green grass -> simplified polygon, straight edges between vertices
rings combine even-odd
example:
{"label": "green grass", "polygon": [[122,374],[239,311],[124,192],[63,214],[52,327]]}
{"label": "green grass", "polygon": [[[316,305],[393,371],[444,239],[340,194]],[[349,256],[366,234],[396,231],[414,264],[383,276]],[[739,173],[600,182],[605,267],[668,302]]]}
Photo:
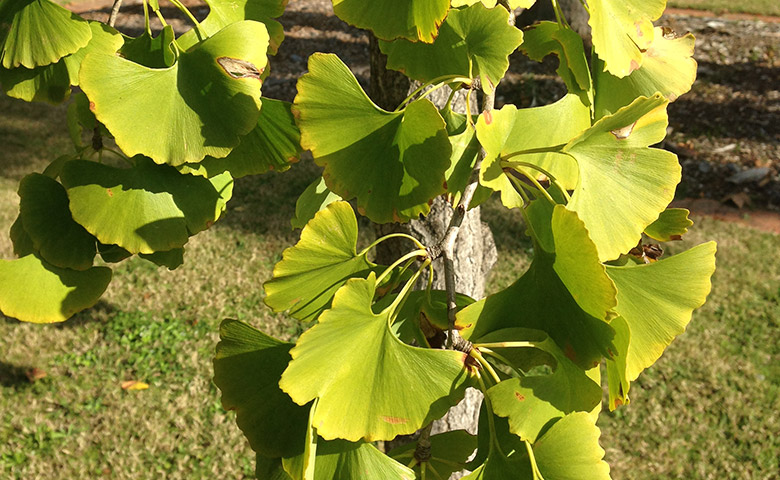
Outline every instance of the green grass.
{"label": "green grass", "polygon": [[[317,172],[310,164],[301,164],[289,172],[240,181],[224,219],[188,243],[185,266],[171,272],[135,258],[117,266],[114,280],[99,305],[60,325],[30,325],[0,318],[0,478],[127,478],[243,478],[252,476],[254,457],[229,413],[221,409],[218,390],[213,386],[211,362],[219,322],[226,317],[239,318],[282,338],[297,335],[298,327],[282,315],[272,314],[262,303],[262,286],[283,249],[296,241],[287,221],[293,213],[293,200]],[[780,258],[776,254],[779,237],[704,218],[676,250],[711,239],[719,241],[718,268],[710,301],[695,315],[688,332],[673,343],[665,355],[631,387],[632,404],[601,416],[602,439],[615,479],[777,479],[780,423],[780,348],[776,339],[780,314]],[[6,232],[17,213],[16,185],[27,168],[41,170],[48,160],[69,147],[64,128],[64,109],[22,104],[0,97],[0,144],[13,146],[3,151],[0,182],[0,231]],[[530,247],[516,214],[489,202],[482,211],[496,234],[500,258],[489,288],[492,292],[509,284],[528,264]],[[127,380],[141,380],[151,385],[146,391],[124,391],[120,385]],[[46,377],[31,383],[25,374],[34,367],[46,371]],[[0,236],[1,258],[13,255],[6,235]]]}
{"label": "green grass", "polygon": [[746,13],[766,15],[780,16],[780,3],[776,0],[744,0],[740,1],[720,0],[670,0],[667,6],[678,8],[687,8],[711,11],[717,13]]}

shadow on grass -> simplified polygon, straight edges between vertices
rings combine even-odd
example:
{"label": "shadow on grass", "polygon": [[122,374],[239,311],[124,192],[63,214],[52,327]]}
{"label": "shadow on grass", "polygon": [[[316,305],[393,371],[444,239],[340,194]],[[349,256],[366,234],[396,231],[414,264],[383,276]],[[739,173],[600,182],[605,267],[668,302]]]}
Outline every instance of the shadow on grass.
{"label": "shadow on grass", "polygon": [[16,365],[0,360],[0,386],[14,388],[25,388],[33,385],[26,373],[32,370],[32,366],[26,366]]}

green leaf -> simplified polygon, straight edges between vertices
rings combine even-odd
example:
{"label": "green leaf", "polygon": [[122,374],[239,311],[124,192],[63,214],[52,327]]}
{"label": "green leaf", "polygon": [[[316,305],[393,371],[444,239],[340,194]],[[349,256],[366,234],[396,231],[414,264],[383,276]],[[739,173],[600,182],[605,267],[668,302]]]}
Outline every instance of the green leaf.
{"label": "green leaf", "polygon": [[[320,438],[317,442],[317,449],[313,480],[363,480],[368,478],[380,480],[412,480],[416,478],[413,471],[397,462],[381,452],[375,447],[369,443],[361,442],[354,443],[341,440],[324,441]],[[283,464],[293,480],[302,480],[303,460],[301,456],[291,459],[283,458]]]}
{"label": "green leaf", "polygon": [[20,216],[24,230],[28,233],[36,252],[49,263],[57,267],[78,270],[90,269],[97,251],[95,238],[80,225],[73,220],[69,207],[69,200],[64,187],[56,181],[42,174],[33,173],[23,178],[19,185],[20,207]]}
{"label": "green leaf", "polygon": [[153,263],[158,266],[162,266],[166,267],[170,270],[174,270],[183,264],[184,260],[184,248],[176,248],[171,250],[155,252],[150,254],[140,253],[138,256]]}
{"label": "green leaf", "polygon": [[366,259],[365,253],[358,255],[356,248],[358,234],[357,223],[352,207],[348,203],[339,201],[330,204],[323,210],[317,213],[301,232],[301,238],[295,246],[285,250],[281,261],[274,267],[273,278],[264,284],[266,294],[265,303],[276,312],[288,310],[293,317],[305,321],[314,320],[322,310],[328,307],[335,292],[350,278],[357,276],[366,276],[374,265]]}
{"label": "green leaf", "polygon": [[[587,232],[576,216],[561,206],[555,206],[550,220],[555,254],[537,248],[532,264],[524,275],[508,288],[467,307],[457,315],[457,324],[463,337],[473,342],[479,342],[481,338],[496,330],[519,327],[543,330],[561,347],[569,358],[583,368],[590,368],[609,352],[614,333],[606,321],[615,305],[615,288],[598,259],[592,243],[588,241]],[[541,230],[535,224],[533,230]]]}
{"label": "green leaf", "polygon": [[0,309],[6,316],[33,323],[45,323],[62,322],[77,312],[95,305],[109,284],[112,273],[108,267],[94,267],[84,271],[56,268],[34,255],[28,255],[12,261],[0,260]]}
{"label": "green leaf", "polygon": [[209,172],[229,171],[234,178],[261,174],[271,171],[284,171],[290,168],[291,164],[299,161],[302,150],[300,143],[300,133],[293,117],[290,103],[271,99],[263,98],[261,111],[255,128],[250,132],[241,138],[241,143],[224,158],[206,157],[199,165]]}
{"label": "green leaf", "polygon": [[150,160],[136,156],[136,167],[127,169],[120,169],[92,162],[76,160],[67,163],[63,168],[62,181],[66,187],[74,220],[82,225],[102,243],[118,245],[132,253],[150,253],[180,248],[187,242],[189,235],[197,233],[207,228],[216,221],[223,201],[215,187],[210,181],[202,177],[182,174],[172,167],[153,164]]}
{"label": "green leaf", "polygon": [[298,92],[293,109],[301,131],[301,145],[311,151],[317,164],[325,168],[323,176],[329,189],[345,199],[357,198],[358,209],[376,223],[408,220],[430,212],[429,201],[444,192],[445,172],[449,165],[451,151],[444,122],[434,105],[425,99],[412,102],[401,112],[387,112],[376,106],[366,95],[351,72],[334,54],[314,54],[309,59],[309,72],[298,81]]}
{"label": "green leaf", "polygon": [[391,42],[380,41],[379,45],[382,52],[387,55],[387,68],[400,71],[412,79],[427,82],[446,75],[456,75],[469,78],[479,77],[484,91],[490,94],[509,68],[509,56],[523,41],[523,33],[508,23],[509,13],[505,8],[486,9],[480,2],[466,9],[450,11],[435,40],[430,44],[402,39]]}
{"label": "green leaf", "polygon": [[332,203],[342,199],[341,197],[328,190],[322,177],[318,177],[313,183],[308,186],[300,196],[296,202],[296,210],[295,215],[291,220],[291,224],[293,228],[302,228],[320,211]]}
{"label": "green leaf", "polygon": [[222,393],[223,408],[236,411],[236,421],[249,442],[253,450],[266,457],[292,457],[303,452],[310,406],[297,406],[278,386],[279,380],[290,359],[289,351],[293,345],[275,339],[242,322],[235,320],[224,320],[220,326],[220,339],[214,360],[214,381]]}
{"label": "green leaf", "polygon": [[555,54],[559,60],[559,65],[556,71],[566,85],[569,92],[577,94],[587,106],[593,105],[593,98],[591,74],[582,39],[576,32],[569,28],[563,27],[553,22],[540,22],[526,31],[523,43],[520,48],[531,59],[540,62],[549,54]]}
{"label": "green leaf", "polygon": [[643,60],[641,67],[625,77],[619,79],[607,72],[596,71],[596,86],[595,107],[596,119],[615,112],[620,108],[629,104],[639,96],[650,96],[659,93],[670,101],[674,101],[681,95],[689,91],[696,77],[697,64],[693,57],[695,38],[691,33],[679,38],[670,30],[656,26],[653,42],[642,53]]}
{"label": "green leaf", "polygon": [[108,263],[118,263],[132,256],[133,254],[122,248],[117,245],[108,245],[98,242],[98,251],[100,255],[103,260]]}
{"label": "green leaf", "polygon": [[621,78],[640,68],[643,60],[642,51],[648,49],[654,38],[653,22],[661,16],[665,8],[666,0],[590,0],[588,4],[590,16],[589,21],[591,28],[593,45],[596,53],[606,64],[606,69],[615,76]]}
{"label": "green leaf", "polygon": [[80,76],[81,87],[93,103],[95,115],[113,134],[119,147],[129,155],[143,154],[158,162],[175,165],[200,162],[205,156],[224,157],[240,143],[240,137],[250,132],[257,124],[260,106],[260,74],[268,62],[265,53],[267,34],[262,23],[244,21],[230,25],[189,51],[180,54],[177,63],[168,68],[152,69],[114,55],[91,53],[83,60]]}
{"label": "green leaf", "polygon": [[122,45],[122,37],[112,28],[99,22],[88,22],[92,32],[92,37],[87,46],[70,55],[64,57],[55,63],[30,69],[22,66],[7,70],[0,67],[0,81],[4,90],[9,96],[27,101],[41,101],[56,104],[60,103],[67,99],[70,94],[70,85],[79,86],[78,75],[82,60],[90,52],[101,52],[112,54]]}
{"label": "green leaf", "polygon": [[673,199],[676,186],[681,179],[681,169],[675,154],[648,146],[659,142],[665,137],[668,121],[666,111],[667,101],[658,95],[649,98],[641,97],[611,116],[604,117],[564,147],[563,151],[577,160],[580,180],[567,208],[576,212],[585,225],[598,250],[600,261],[613,260],[636,245],[644,229],[655,221]]}
{"label": "green leaf", "polygon": [[445,414],[448,409],[460,401],[470,380],[464,353],[450,350],[435,350],[412,347],[401,342],[390,329],[391,306],[378,314],[373,313],[371,306],[375,292],[375,277],[372,272],[367,279],[351,279],[335,294],[332,307],[321,315],[317,324],[302,334],[291,353],[293,360],[282,375],[280,386],[300,406],[318,397],[312,423],[324,439],[341,438],[352,441],[390,440],[398,435],[409,434]]}
{"label": "green leaf", "polygon": [[644,229],[644,233],[648,236],[656,240],[664,242],[675,240],[680,240],[682,236],[688,231],[688,227],[692,226],[693,222],[688,217],[690,212],[686,209],[678,208],[668,208],[662,212],[658,219]]}
{"label": "green leaf", "polygon": [[161,69],[170,67],[175,63],[176,57],[176,48],[173,43],[175,39],[175,34],[173,29],[170,25],[166,25],[162,29],[157,37],[153,37],[151,32],[145,32],[138,37],[126,39],[119,52],[122,57],[132,62],[154,69]]}
{"label": "green leaf", "polygon": [[694,310],[702,306],[711,289],[710,279],[715,269],[715,242],[708,242],[680,254],[647,264],[618,267],[607,266],[607,272],[614,282],[618,290],[616,311],[624,321],[628,331],[627,349],[618,351],[616,361],[623,378],[623,393],[627,394],[627,382],[635,380],[644,369],[655,363],[675,337],[684,332]]}
{"label": "green leaf", "polygon": [[[431,448],[431,457],[426,466],[427,471],[435,471],[437,475],[432,477],[446,479],[455,472],[466,468],[467,460],[477,447],[477,437],[464,430],[453,430],[430,436]],[[411,442],[396,448],[387,454],[401,463],[407,464],[413,458],[417,443]],[[420,465],[418,464],[413,468],[417,478],[421,478]]]}
{"label": "green leaf", "polygon": [[[209,14],[200,24],[201,32],[207,37],[214,36],[217,32],[231,24],[246,20],[251,20],[263,23],[266,27],[269,35],[268,54],[275,55],[284,38],[283,26],[275,19],[283,14],[289,0],[204,0],[210,10]],[[192,29],[181,36],[177,41],[183,50],[187,50],[200,41],[196,31]]]}
{"label": "green leaf", "polygon": [[579,479],[600,480],[610,480],[609,466],[603,459],[605,453],[599,444],[600,431],[591,417],[586,412],[578,412],[567,415],[555,423],[533,446],[534,457],[540,472],[546,480],[575,480]]}
{"label": "green leaf", "polygon": [[513,105],[508,105],[497,111],[480,115],[477,124],[477,135],[486,152],[480,171],[480,183],[484,186],[500,192],[503,204],[509,208],[522,206],[522,201],[518,196],[504,169],[508,167],[524,172],[534,178],[547,177],[538,170],[512,162],[520,162],[536,166],[549,173],[566,189],[575,189],[578,179],[577,163],[569,156],[561,153],[551,152],[515,154],[522,152],[547,148],[551,150],[566,143],[590,127],[590,112],[577,95],[570,94],[555,103],[540,107],[518,109]]}
{"label": "green leaf", "polygon": [[369,3],[362,0],[333,0],[334,13],[345,22],[362,29],[370,29],[376,37],[385,40],[393,40],[397,38],[404,38],[414,41],[420,40],[429,43],[433,42],[437,34],[438,29],[448,12],[450,0],[379,0]]}
{"label": "green leaf", "polygon": [[49,0],[5,0],[0,7],[0,54],[3,68],[8,69],[23,66],[29,69],[54,63],[65,56],[73,53],[87,45],[93,35],[87,21]]}
{"label": "green leaf", "polygon": [[530,375],[519,378],[509,378],[491,387],[487,391],[494,413],[509,420],[510,431],[524,440],[535,441],[548,423],[552,420],[576,411],[589,412],[600,403],[602,394],[601,387],[587,376],[584,370],[569,360],[552,339],[545,335],[523,329],[507,329],[500,330],[480,339],[480,343],[519,341],[526,341],[530,344],[528,348],[514,348],[510,349],[490,348],[502,354],[512,355],[511,350],[520,350],[537,349],[550,354],[552,362],[547,362],[554,370],[550,375]]}

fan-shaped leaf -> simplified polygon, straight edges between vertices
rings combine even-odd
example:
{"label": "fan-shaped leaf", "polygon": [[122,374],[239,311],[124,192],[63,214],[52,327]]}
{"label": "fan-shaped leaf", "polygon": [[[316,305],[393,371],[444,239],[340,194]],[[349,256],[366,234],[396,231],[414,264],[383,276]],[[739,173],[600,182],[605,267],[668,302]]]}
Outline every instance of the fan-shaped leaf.
{"label": "fan-shaped leaf", "polygon": [[444,192],[445,172],[449,164],[451,150],[444,122],[433,104],[424,99],[413,102],[400,112],[388,112],[380,109],[368,98],[349,69],[333,54],[313,54],[309,60],[309,72],[298,81],[298,92],[293,109],[298,119],[303,147],[311,150],[317,164],[325,167],[323,176],[329,189],[345,199],[357,198],[358,208],[373,221],[380,223],[408,220],[430,212],[429,200]]}
{"label": "fan-shaped leaf", "polygon": [[667,208],[659,217],[659,218],[646,228],[644,232],[647,236],[659,241],[665,242],[673,240],[679,240],[688,231],[688,227],[693,226],[693,221],[688,218],[690,212],[686,209],[676,208]]}
{"label": "fan-shaped leaf", "polygon": [[[433,469],[437,474],[438,478],[447,479],[455,472],[466,468],[467,460],[477,447],[477,437],[464,430],[453,430],[430,436],[431,450],[431,457],[427,464],[428,470]],[[413,458],[417,442],[411,442],[394,449],[387,454],[402,463],[407,463]],[[421,478],[419,462],[414,468],[416,478]]]}
{"label": "fan-shaped leaf", "polygon": [[2,67],[8,69],[23,66],[29,69],[54,63],[64,56],[74,53],[88,44],[93,34],[87,21],[49,0],[5,0],[0,7],[0,57],[2,57]]}
{"label": "fan-shaped leaf", "polygon": [[670,152],[647,147],[661,141],[666,135],[667,118],[666,111],[667,101],[658,95],[649,98],[641,97],[612,116],[605,117],[570,142],[563,150],[577,160],[580,172],[578,185],[567,207],[576,212],[585,225],[598,250],[600,260],[605,261],[616,258],[636,245],[644,229],[658,218],[673,198],[676,186],[680,182],[681,169],[676,156]]}
{"label": "fan-shaped leaf", "polygon": [[173,29],[170,25],[166,25],[162,29],[157,37],[153,37],[150,31],[146,31],[138,37],[125,40],[124,44],[119,51],[120,55],[124,58],[138,64],[155,69],[160,69],[170,67],[175,63],[176,57],[176,48],[173,43],[175,39],[175,34]]}
{"label": "fan-shaped leaf", "polygon": [[293,345],[272,338],[244,323],[234,320],[224,320],[220,327],[220,339],[214,360],[214,381],[222,393],[222,403],[225,409],[236,411],[236,421],[254,450],[265,457],[292,457],[302,453],[306,434],[310,406],[299,406],[292,402],[289,396],[279,389],[278,382],[290,359],[289,351]]}
{"label": "fan-shaped leaf", "polygon": [[368,3],[363,0],[333,0],[333,8],[336,15],[346,22],[359,28],[371,30],[377,38],[388,40],[393,40],[397,38],[404,38],[414,41],[421,40],[430,44],[435,39],[439,27],[447,14],[449,7],[449,0],[379,0]]}
{"label": "fan-shaped leaf", "polygon": [[302,228],[320,211],[332,203],[342,198],[328,190],[322,177],[318,177],[312,184],[308,186],[298,199],[296,203],[296,212],[294,217],[291,221],[292,228]]}
{"label": "fan-shaped leaf", "polygon": [[112,273],[110,269],[105,267],[94,267],[84,271],[56,268],[34,255],[28,255],[12,261],[0,260],[0,309],[7,316],[28,322],[39,323],[62,322],[77,312],[95,305],[109,284]]}
{"label": "fan-shaped leaf", "polygon": [[591,27],[594,49],[596,53],[606,64],[606,69],[615,76],[621,78],[640,68],[643,59],[642,51],[647,49],[653,41],[653,22],[659,18],[665,9],[666,0],[592,0],[588,2],[590,16],[589,23]]}
{"label": "fan-shaped leaf", "polygon": [[388,440],[398,435],[411,433],[444,413],[462,398],[469,379],[464,353],[450,350],[435,350],[412,347],[401,342],[390,330],[391,307],[375,315],[371,307],[375,292],[375,277],[373,273],[366,279],[350,279],[335,295],[332,307],[321,315],[317,324],[302,334],[291,353],[293,360],[282,375],[280,386],[297,403],[302,405],[318,397],[312,424],[325,439],[341,438],[352,441],[363,439],[367,441]]}
{"label": "fan-shaped leaf", "polygon": [[230,25],[189,51],[180,54],[177,62],[170,68],[152,69],[114,55],[91,53],[83,60],[80,76],[81,86],[93,104],[97,119],[106,125],[122,150],[131,155],[143,154],[159,162],[175,165],[200,162],[205,156],[224,157],[239,144],[241,136],[250,132],[257,124],[260,106],[260,74],[266,66],[267,33],[261,23],[244,21]]}
{"label": "fan-shaped leaf", "polygon": [[486,9],[480,2],[466,9],[450,11],[435,40],[430,44],[402,39],[391,42],[379,41],[380,50],[388,56],[387,68],[401,71],[410,78],[426,82],[445,75],[457,75],[469,78],[480,77],[482,87],[487,93],[491,92],[505,74],[509,65],[508,56],[524,41],[522,32],[508,23],[509,12],[503,8]]}
{"label": "fan-shaped leaf", "polygon": [[642,66],[626,77],[618,78],[607,72],[597,72],[595,111],[597,118],[616,112],[619,108],[627,105],[640,96],[651,96],[659,92],[670,101],[689,91],[696,77],[697,64],[693,57],[695,38],[691,33],[678,38],[671,30],[656,27],[652,43],[642,53]]}
{"label": "fan-shaped leaf", "polygon": [[[503,204],[509,208],[521,206],[515,188],[503,170],[508,167],[522,171],[535,178],[546,177],[540,170],[517,164],[513,166],[512,162],[521,162],[534,165],[551,174],[566,189],[574,189],[578,179],[577,164],[572,158],[564,154],[552,152],[534,153],[534,150],[561,146],[590,127],[590,112],[577,95],[569,94],[556,103],[541,107],[518,109],[512,105],[508,105],[497,111],[480,115],[477,124],[477,135],[486,152],[480,172],[480,184],[501,192]],[[525,151],[532,151],[518,155],[511,155]]]}
{"label": "fan-shaped leaf", "polygon": [[356,248],[358,232],[356,218],[349,203],[339,201],[330,204],[315,215],[302,231],[300,239],[296,245],[284,251],[282,260],[274,267],[273,278],[264,284],[266,294],[265,303],[278,312],[289,310],[293,317],[306,321],[312,320],[329,305],[334,294],[348,279],[357,276],[366,276],[374,265],[367,260],[364,254],[358,255]]}
{"label": "fan-shaped leaf", "polygon": [[86,161],[70,161],[63,167],[62,180],[67,190],[73,218],[99,239],[101,243],[118,245],[133,253],[150,253],[180,248],[187,242],[189,236],[207,228],[217,219],[223,205],[220,193],[210,181],[202,177],[181,174],[172,167],[154,164],[142,157],[136,157],[136,167],[128,169],[121,169]]}
{"label": "fan-shaped leaf", "polygon": [[[367,478],[382,480],[412,480],[416,478],[414,472],[381,452],[370,443],[360,442],[355,443],[342,440],[327,441],[320,439],[317,442],[316,458],[314,468],[313,480],[363,480]],[[283,458],[283,464],[290,477],[294,480],[303,480],[303,458],[300,456],[292,459]]]}
{"label": "fan-shaped leaf", "polygon": [[[607,272],[618,288],[618,303],[616,311],[625,323],[628,335],[627,350],[618,351],[613,368],[619,368],[624,386],[622,390],[625,396],[628,392],[628,382],[635,380],[644,369],[655,363],[673,339],[684,331],[691,318],[693,310],[703,305],[711,287],[710,279],[715,269],[715,242],[709,242],[677,255],[649,264],[619,267],[607,266]],[[614,398],[611,394],[611,403],[614,409]]]}
{"label": "fan-shaped leaf", "polygon": [[577,479],[602,480],[610,480],[609,466],[603,459],[605,453],[599,444],[600,431],[588,413],[578,412],[567,415],[555,423],[533,446],[534,455],[539,471],[546,480],[573,480]]}
{"label": "fan-shaped leaf", "polygon": [[[546,425],[552,420],[576,411],[590,411],[601,402],[602,388],[587,376],[584,370],[572,362],[549,337],[541,332],[541,338],[525,334],[529,331],[522,329],[507,329],[495,332],[480,339],[478,343],[517,341],[527,341],[533,349],[538,349],[551,355],[554,372],[549,375],[530,375],[518,378],[510,378],[502,381],[487,390],[494,413],[499,416],[508,418],[510,431],[524,440],[535,441]],[[504,354],[503,349],[492,348]]]}
{"label": "fan-shaped leaf", "polygon": [[74,221],[68,206],[69,202],[65,189],[56,181],[44,175],[33,173],[22,179],[19,186],[20,206],[20,216],[24,229],[29,235],[37,252],[49,263],[57,267],[78,270],[85,270],[91,268],[96,252],[96,239],[80,225]]}

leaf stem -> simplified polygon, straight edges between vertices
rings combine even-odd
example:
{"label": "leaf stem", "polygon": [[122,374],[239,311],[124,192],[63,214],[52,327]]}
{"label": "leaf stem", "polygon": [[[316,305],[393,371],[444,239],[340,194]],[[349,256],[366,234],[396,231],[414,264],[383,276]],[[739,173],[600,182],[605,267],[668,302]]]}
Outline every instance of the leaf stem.
{"label": "leaf stem", "polygon": [[[521,171],[517,172],[521,174],[534,184],[533,186],[525,184],[519,179],[512,175],[506,175],[510,180],[521,192],[523,188],[529,188],[537,191],[543,195],[550,203],[554,205],[557,203],[551,196],[539,183],[536,179],[532,177]],[[524,197],[524,202],[529,203],[526,199],[528,197]]]}
{"label": "leaf stem", "polygon": [[528,454],[531,463],[534,480],[544,480],[544,478],[539,470],[535,457],[532,446],[528,440],[524,440]]}
{"label": "leaf stem", "polygon": [[559,145],[522,150],[503,155],[500,158],[501,162],[503,163],[514,157],[523,155],[543,153],[558,153],[568,144],[559,144]]}
{"label": "leaf stem", "polygon": [[469,355],[476,359],[490,374],[493,379],[496,383],[500,383],[501,380],[497,373],[490,364],[481,354],[477,348],[473,348],[469,353]]}
{"label": "leaf stem", "polygon": [[[390,309],[393,314],[388,317],[389,324],[392,324],[395,318],[396,312],[400,304],[404,302],[408,294],[418,279],[424,269],[427,268],[431,260],[426,258],[422,266],[407,282],[390,305],[384,310]],[[425,251],[414,251],[404,257],[414,254],[420,255],[420,252],[425,255]],[[384,276],[387,271],[391,270],[392,266],[382,274]]]}
{"label": "leaf stem", "polygon": [[474,344],[475,347],[480,348],[535,348],[535,345],[533,343],[525,341],[508,341],[506,342],[498,342]]}
{"label": "leaf stem", "polygon": [[184,4],[178,0],[169,0],[174,6],[187,16],[194,26],[196,34],[198,38],[200,42],[204,39],[200,24],[196,18]]}
{"label": "leaf stem", "polygon": [[570,199],[568,192],[566,190],[555,177],[550,172],[543,168],[537,165],[531,163],[519,161],[507,161],[506,165],[514,167],[524,167],[533,169],[538,171],[549,178],[550,181],[555,184],[562,193],[567,201],[567,204]]}
{"label": "leaf stem", "polygon": [[482,392],[487,411],[490,437],[491,442],[490,443],[489,454],[496,450],[503,456],[505,456],[498,441],[496,430],[494,415],[492,407],[492,403],[487,393],[487,388],[483,379],[479,371],[476,371],[476,375]]}
{"label": "leaf stem", "polygon": [[420,249],[426,249],[426,246],[422,244],[419,240],[412,236],[404,233],[399,232],[386,235],[376,240],[367,247],[360,252],[358,256],[363,256],[367,254],[367,252],[378,245],[382,242],[391,238],[396,238],[400,237],[409,239]]}
{"label": "leaf stem", "polygon": [[[380,284],[382,280],[390,274],[397,266],[406,261],[415,257],[419,256],[423,256],[427,254],[427,251],[423,249],[419,249],[414,251],[413,251],[406,254],[397,260],[383,271],[383,272],[376,280],[376,285]],[[419,272],[415,275],[419,276]]]}
{"label": "leaf stem", "polygon": [[482,346],[484,347],[479,347],[480,351],[486,354],[495,358],[503,363],[509,367],[519,375],[524,376],[523,372],[512,364],[511,361],[502,355],[494,351],[489,348]]}

